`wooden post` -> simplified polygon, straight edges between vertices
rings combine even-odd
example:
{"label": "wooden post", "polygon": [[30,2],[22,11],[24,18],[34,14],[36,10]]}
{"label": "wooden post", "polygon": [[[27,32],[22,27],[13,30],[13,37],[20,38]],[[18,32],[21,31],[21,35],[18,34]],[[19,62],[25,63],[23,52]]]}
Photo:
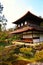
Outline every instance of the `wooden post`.
{"label": "wooden post", "polygon": [[33,42],[33,29],[32,31],[32,44]]}
{"label": "wooden post", "polygon": [[40,42],[40,30],[39,32],[39,44]]}

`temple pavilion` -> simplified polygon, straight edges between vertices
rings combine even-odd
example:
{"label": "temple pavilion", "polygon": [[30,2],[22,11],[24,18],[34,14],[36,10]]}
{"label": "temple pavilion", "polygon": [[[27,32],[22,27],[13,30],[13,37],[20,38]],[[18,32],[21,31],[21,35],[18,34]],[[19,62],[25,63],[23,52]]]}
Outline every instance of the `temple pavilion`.
{"label": "temple pavilion", "polygon": [[27,13],[17,20],[12,23],[15,24],[16,24],[16,29],[12,32],[10,33],[15,34],[17,35],[18,34],[20,38],[21,41],[23,42],[32,43],[36,43],[43,42],[43,18],[37,16],[28,11]]}

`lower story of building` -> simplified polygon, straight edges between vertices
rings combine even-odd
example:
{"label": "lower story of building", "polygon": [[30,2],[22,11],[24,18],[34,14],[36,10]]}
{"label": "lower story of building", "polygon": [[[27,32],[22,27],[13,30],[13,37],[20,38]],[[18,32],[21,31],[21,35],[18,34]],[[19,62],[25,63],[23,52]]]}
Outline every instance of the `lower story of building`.
{"label": "lower story of building", "polygon": [[13,34],[18,35],[18,39],[19,39],[24,42],[32,43],[36,43],[43,42],[43,29],[39,27],[33,27],[29,26],[26,26],[19,28],[12,32],[10,33]]}
{"label": "lower story of building", "polygon": [[43,32],[37,31],[26,31],[28,32],[23,32],[15,35],[18,35],[18,40],[19,38],[22,42],[33,43],[38,43],[43,42]]}

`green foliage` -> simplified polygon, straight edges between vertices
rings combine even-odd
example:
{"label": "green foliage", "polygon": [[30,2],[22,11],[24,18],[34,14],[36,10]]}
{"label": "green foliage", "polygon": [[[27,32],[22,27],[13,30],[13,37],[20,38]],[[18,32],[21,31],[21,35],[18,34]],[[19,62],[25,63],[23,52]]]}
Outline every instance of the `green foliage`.
{"label": "green foliage", "polygon": [[[24,45],[20,46],[21,45],[13,46],[14,45],[6,47],[2,46],[0,46],[0,61],[5,62],[9,62],[12,63],[17,60],[27,60],[31,62],[34,61],[38,61],[43,62],[43,44],[40,44],[34,47],[26,47],[25,45],[23,46]],[[10,43],[12,39],[8,37],[8,38],[10,42],[8,43]],[[36,48],[40,49],[40,50],[37,51]],[[3,41],[4,41],[4,40],[3,39]],[[6,45],[7,45],[7,44],[6,43]],[[41,46],[41,49],[40,48]],[[6,64],[7,63],[5,63],[5,64]],[[9,65],[10,65],[10,64],[9,63]]]}
{"label": "green foliage", "polygon": [[20,35],[16,34],[14,35],[13,35],[11,39],[14,40],[20,40]]}
{"label": "green foliage", "polygon": [[43,61],[43,50],[39,51],[37,51],[35,55],[35,60],[38,61]]}
{"label": "green foliage", "polygon": [[29,58],[33,57],[33,55],[32,48],[22,48],[21,47],[20,52],[25,55],[25,57]]}
{"label": "green foliage", "polygon": [[19,54],[20,52],[19,48],[15,48],[14,53]]}
{"label": "green foliage", "polygon": [[14,54],[12,55],[10,55],[7,59],[6,61],[12,62],[17,60],[18,57]]}
{"label": "green foliage", "polygon": [[7,49],[3,47],[0,47],[0,61],[3,62],[12,62],[16,60],[18,56],[17,57],[14,53],[14,49],[9,49],[11,48],[8,49],[7,47]]}
{"label": "green foliage", "polygon": [[11,44],[11,38],[10,38],[8,33],[10,33],[6,31],[4,32],[0,32],[0,46],[5,46]]}
{"label": "green foliage", "polygon": [[32,50],[32,48],[21,48],[20,51],[26,53],[33,51]]}
{"label": "green foliage", "polygon": [[5,40],[8,34],[5,32],[0,32],[0,40]]}
{"label": "green foliage", "polygon": [[37,50],[42,50],[43,48],[43,43],[39,43],[41,44],[35,46],[34,49]]}

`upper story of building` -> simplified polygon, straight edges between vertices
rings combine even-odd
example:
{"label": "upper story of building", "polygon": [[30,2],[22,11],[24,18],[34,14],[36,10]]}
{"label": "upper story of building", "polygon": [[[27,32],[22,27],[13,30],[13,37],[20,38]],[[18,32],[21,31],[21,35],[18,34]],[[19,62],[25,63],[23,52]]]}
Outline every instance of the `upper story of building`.
{"label": "upper story of building", "polygon": [[25,26],[35,27],[39,27],[43,28],[43,18],[37,16],[28,11],[25,15],[18,19],[17,21],[16,21],[12,23],[17,25],[16,26],[17,29]]}

